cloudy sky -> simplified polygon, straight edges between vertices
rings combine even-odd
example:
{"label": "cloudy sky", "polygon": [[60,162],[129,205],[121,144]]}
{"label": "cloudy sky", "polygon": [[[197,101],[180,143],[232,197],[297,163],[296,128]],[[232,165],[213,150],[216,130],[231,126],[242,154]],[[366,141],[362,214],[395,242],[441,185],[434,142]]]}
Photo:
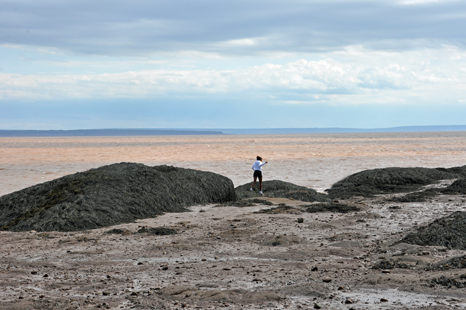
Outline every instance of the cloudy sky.
{"label": "cloudy sky", "polygon": [[340,127],[373,128],[416,125],[466,125],[466,1],[458,0],[266,0],[174,0],[168,1],[108,0],[0,0],[0,129],[151,128],[289,128]]}

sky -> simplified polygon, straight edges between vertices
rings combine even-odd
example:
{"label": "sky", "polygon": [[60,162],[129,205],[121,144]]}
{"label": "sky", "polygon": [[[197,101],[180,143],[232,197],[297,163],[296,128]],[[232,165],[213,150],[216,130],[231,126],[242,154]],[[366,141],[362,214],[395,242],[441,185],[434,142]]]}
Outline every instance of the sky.
{"label": "sky", "polygon": [[267,0],[173,0],[169,1],[113,0],[0,0],[0,129],[173,128],[324,128],[328,127],[381,128],[401,126],[466,125],[466,0],[290,0],[285,1]]}

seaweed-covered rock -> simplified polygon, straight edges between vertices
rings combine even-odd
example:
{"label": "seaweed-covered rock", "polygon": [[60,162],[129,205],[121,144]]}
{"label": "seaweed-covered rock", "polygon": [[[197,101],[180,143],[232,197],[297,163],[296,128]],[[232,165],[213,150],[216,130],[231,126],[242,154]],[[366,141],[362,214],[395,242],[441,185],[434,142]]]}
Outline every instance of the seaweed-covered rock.
{"label": "seaweed-covered rock", "polygon": [[393,202],[423,202],[440,194],[441,193],[439,190],[435,189],[428,189],[423,191],[411,193],[399,197],[395,197],[391,199],[386,200],[388,201]]}
{"label": "seaweed-covered rock", "polygon": [[439,276],[441,277],[438,277],[431,279],[431,283],[436,284],[437,284],[450,288],[453,286],[459,288],[465,288],[466,286],[466,281],[464,282],[459,281],[455,279],[443,276]]}
{"label": "seaweed-covered rock", "polygon": [[341,213],[356,212],[361,210],[361,209],[355,206],[347,205],[347,204],[325,203],[318,203],[320,204],[315,204],[307,206],[306,212],[311,213],[328,212]]}
{"label": "seaweed-covered rock", "polygon": [[431,266],[428,270],[443,270],[458,269],[462,269],[466,268],[466,255],[462,255],[464,256],[459,256],[443,261],[442,261]]}
{"label": "seaweed-covered rock", "polygon": [[177,234],[177,231],[176,230],[169,227],[146,227],[144,226],[137,231],[137,233],[144,233],[152,235],[172,235]]}
{"label": "seaweed-covered rock", "polygon": [[392,269],[397,268],[404,269],[408,269],[410,268],[407,264],[392,260],[388,260],[384,259],[378,262],[373,265],[372,269]]}
{"label": "seaweed-covered rock", "polygon": [[380,194],[397,193],[413,191],[418,189],[422,186],[428,185],[440,180],[457,178],[459,175],[447,169],[434,168],[436,169],[426,168],[417,168],[388,168],[367,170],[351,175],[336,183],[328,191],[329,196],[333,198],[346,198],[354,196],[359,196],[370,197],[374,195]]}
{"label": "seaweed-covered rock", "polygon": [[[326,201],[330,201],[327,195],[319,193],[313,189],[291,183],[278,180],[272,180],[270,181],[264,181],[262,187],[264,196],[268,197],[285,198],[299,200],[309,202],[319,201],[323,202]],[[257,188],[253,191],[250,191],[251,182],[237,187],[235,189],[236,194],[238,198],[243,199],[247,198],[260,197],[258,189],[258,184],[255,184]]]}
{"label": "seaweed-covered rock", "polygon": [[180,212],[187,211],[186,206],[209,203],[220,203],[237,199],[231,179],[213,173],[167,166],[161,166],[149,167],[142,164],[132,163],[120,163],[105,166],[67,176],[34,186],[0,197],[0,228],[4,230],[21,231],[33,230],[40,231],[76,231],[109,226],[133,221],[137,219],[153,217],[168,212]]}
{"label": "seaweed-covered rock", "polygon": [[441,191],[443,192],[441,193],[448,194],[466,194],[466,178],[462,178],[455,181],[449,186]]}
{"label": "seaweed-covered rock", "polygon": [[399,242],[419,245],[424,246],[443,246],[452,249],[466,250],[466,212],[459,211],[451,214],[451,215],[435,220],[426,226],[419,227],[415,232],[409,234]]}

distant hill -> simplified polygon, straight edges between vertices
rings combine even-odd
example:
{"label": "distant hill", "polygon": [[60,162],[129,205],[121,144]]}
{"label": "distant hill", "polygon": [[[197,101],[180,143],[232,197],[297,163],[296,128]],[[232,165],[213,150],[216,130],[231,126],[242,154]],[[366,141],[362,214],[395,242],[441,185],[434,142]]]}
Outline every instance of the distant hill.
{"label": "distant hill", "polygon": [[83,129],[81,130],[0,130],[0,137],[55,137],[78,136],[138,136],[181,135],[219,135],[223,134],[222,132],[213,130],[191,129],[138,129]]}
{"label": "distant hill", "polygon": [[366,129],[362,128],[275,128],[253,129],[217,129],[225,134],[291,134],[320,133],[360,133],[383,132],[431,132],[454,131],[466,131],[466,125],[451,125],[449,126],[409,126],[385,128],[370,128]]}
{"label": "distant hill", "polygon": [[454,131],[466,131],[466,125],[452,125],[448,126],[409,126],[385,128],[370,128],[366,129],[362,128],[273,128],[251,129],[90,129],[68,130],[0,130],[0,137],[54,137],[77,136],[148,136],[171,135],[220,135],[227,134],[231,135],[240,134],[299,134],[314,133],[318,134],[327,133],[360,133],[383,132],[431,132]]}

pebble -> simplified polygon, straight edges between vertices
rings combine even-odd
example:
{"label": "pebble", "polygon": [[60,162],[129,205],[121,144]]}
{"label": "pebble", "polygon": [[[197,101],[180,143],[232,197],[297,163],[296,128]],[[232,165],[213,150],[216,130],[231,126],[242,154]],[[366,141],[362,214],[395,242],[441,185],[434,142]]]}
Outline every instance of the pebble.
{"label": "pebble", "polygon": [[389,269],[385,270],[382,270],[382,273],[389,274],[387,273],[391,273],[391,270],[387,270]]}
{"label": "pebble", "polygon": [[388,302],[388,299],[384,298],[381,298],[380,301],[383,302]]}
{"label": "pebble", "polygon": [[322,309],[322,306],[320,304],[316,303],[314,303],[314,309]]}
{"label": "pebble", "polygon": [[353,304],[354,303],[352,299],[350,298],[346,298],[345,303],[346,304]]}
{"label": "pebble", "polygon": [[304,218],[298,218],[297,221],[299,223],[303,223],[304,222]]}
{"label": "pebble", "polygon": [[329,278],[325,278],[321,280],[325,283],[329,283],[333,280]]}

